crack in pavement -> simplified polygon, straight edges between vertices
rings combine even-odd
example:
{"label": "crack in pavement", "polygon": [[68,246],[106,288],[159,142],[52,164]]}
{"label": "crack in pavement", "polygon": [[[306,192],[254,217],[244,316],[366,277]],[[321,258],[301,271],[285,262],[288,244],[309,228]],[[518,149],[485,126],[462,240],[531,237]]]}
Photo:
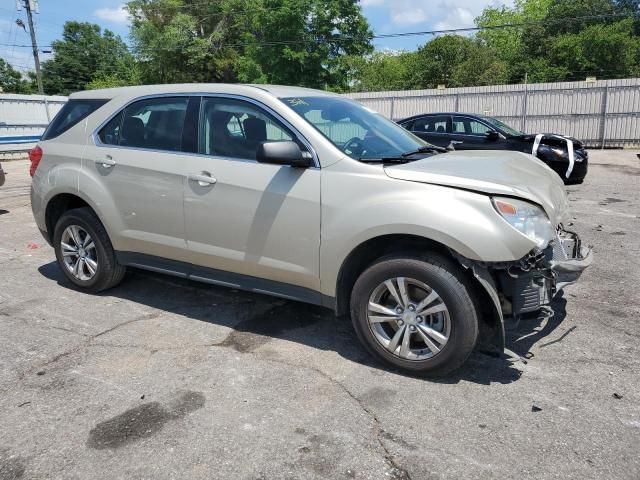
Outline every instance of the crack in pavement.
{"label": "crack in pavement", "polygon": [[[155,312],[147,313],[133,319],[128,320],[100,332],[94,335],[88,336],[85,341],[66,351],[60,353],[36,367],[32,367],[25,372],[19,373],[18,378],[22,380],[25,376],[57,362],[62,359],[72,355],[80,351],[85,348],[89,347],[94,340],[99,337],[112,332],[120,328],[136,322],[153,319],[158,317],[164,313],[164,311],[157,311]],[[82,334],[72,331],[73,333]]]}
{"label": "crack in pavement", "polygon": [[[382,423],[374,412],[367,406],[341,382],[335,379],[327,373],[316,367],[305,365],[299,365],[283,360],[261,357],[252,352],[247,353],[254,356],[264,361],[280,364],[295,368],[301,368],[315,372],[340,389],[357,404],[360,409],[372,419],[375,426],[375,438],[383,453],[383,458],[391,469],[391,474],[390,478],[393,480],[412,480],[410,473],[398,464],[395,458],[386,446],[382,439],[388,432],[382,427]],[[223,344],[214,344],[210,346],[227,348]]]}
{"label": "crack in pavement", "polygon": [[[263,361],[275,363],[294,368],[301,368],[316,373],[345,393],[364,413],[372,419],[375,429],[375,439],[381,450],[383,458],[391,470],[390,477],[393,480],[412,480],[410,473],[406,469],[399,465],[396,459],[384,443],[383,438],[389,438],[389,432],[384,429],[380,420],[375,413],[368,407],[350,390],[341,382],[337,380],[327,373],[316,367],[305,365],[294,364],[285,360],[263,357],[253,352],[239,352],[242,354],[246,354],[254,356]],[[88,342],[87,346],[101,346],[115,348],[129,348],[147,351],[153,353],[161,351],[173,352],[181,350],[200,348],[231,348],[225,343],[226,339],[218,343],[202,344],[193,344],[179,347],[169,348],[165,347],[153,348],[141,345],[101,343],[92,345]],[[119,325],[107,331],[102,332],[93,338],[107,333],[134,321],[138,321],[143,319],[135,319]]]}

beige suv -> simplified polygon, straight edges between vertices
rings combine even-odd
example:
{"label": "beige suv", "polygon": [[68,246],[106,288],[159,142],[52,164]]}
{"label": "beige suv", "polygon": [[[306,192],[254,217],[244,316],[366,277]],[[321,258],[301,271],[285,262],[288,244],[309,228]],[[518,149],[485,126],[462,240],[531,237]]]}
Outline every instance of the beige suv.
{"label": "beige suv", "polygon": [[428,144],[382,116],[349,99],[319,91],[290,87],[201,84],[146,86],[75,93],[48,128],[38,146],[31,151],[32,207],[37,225],[54,248],[61,269],[72,283],[91,292],[105,290],[121,282],[129,266],[329,307],[339,315],[350,315],[361,342],[379,359],[409,372],[441,376],[460,366],[480,341],[504,348],[504,321],[540,309],[565,285],[575,281],[592,260],[576,235],[561,228],[568,214],[563,182],[553,171],[530,155],[512,152],[447,152]]}

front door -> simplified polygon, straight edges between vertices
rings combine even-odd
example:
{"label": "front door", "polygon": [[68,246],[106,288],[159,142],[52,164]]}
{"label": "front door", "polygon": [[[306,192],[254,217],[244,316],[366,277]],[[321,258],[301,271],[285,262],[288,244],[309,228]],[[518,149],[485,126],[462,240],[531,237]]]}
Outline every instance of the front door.
{"label": "front door", "polygon": [[451,139],[456,150],[503,150],[508,148],[506,141],[496,130],[485,123],[473,118],[464,116],[453,116],[451,128]]}
{"label": "front door", "polygon": [[[261,106],[244,100],[222,97],[204,97],[201,104],[199,128],[199,155],[190,157],[188,165],[188,178],[185,190],[185,214],[186,236],[196,277],[198,266],[217,271],[203,270],[201,275],[206,277],[208,273],[219,278],[233,278],[228,283],[244,286],[255,279],[267,279],[276,282],[286,291],[288,284],[307,289],[311,292],[319,290],[320,211],[320,170],[316,168],[302,169],[256,162],[256,151],[260,142],[290,140],[299,141],[293,131]],[[296,298],[303,296],[298,293],[290,295]],[[241,275],[229,277],[228,273]],[[255,285],[265,285],[259,281]],[[265,286],[266,291],[274,292]]]}
{"label": "front door", "polygon": [[109,192],[103,201],[113,202],[113,206],[106,210],[116,209],[118,216],[109,220],[110,225],[115,225],[110,233],[115,247],[122,252],[141,253],[186,262],[188,255],[184,236],[183,197],[186,167],[182,144],[183,127],[189,96],[142,99],[131,104],[107,123],[98,133],[95,145],[89,143],[83,157],[83,166],[90,175],[81,177],[84,182],[94,181],[95,185],[81,185],[80,190],[89,192],[96,191],[96,199],[100,198],[99,192]]}

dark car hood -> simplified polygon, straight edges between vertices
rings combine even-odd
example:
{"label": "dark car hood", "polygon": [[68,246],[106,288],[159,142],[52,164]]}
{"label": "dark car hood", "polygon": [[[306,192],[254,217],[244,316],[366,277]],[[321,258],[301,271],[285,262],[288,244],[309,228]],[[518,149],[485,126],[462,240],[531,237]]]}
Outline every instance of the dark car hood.
{"label": "dark car hood", "polygon": [[[579,149],[583,148],[583,143],[579,140],[573,137],[560,135],[551,133],[543,133],[543,138],[540,144],[546,145],[563,147],[566,146],[566,140],[570,140],[574,143],[574,148]],[[533,144],[535,141],[535,139],[538,134],[521,134],[523,135],[513,136],[511,138],[524,142],[527,142]]]}

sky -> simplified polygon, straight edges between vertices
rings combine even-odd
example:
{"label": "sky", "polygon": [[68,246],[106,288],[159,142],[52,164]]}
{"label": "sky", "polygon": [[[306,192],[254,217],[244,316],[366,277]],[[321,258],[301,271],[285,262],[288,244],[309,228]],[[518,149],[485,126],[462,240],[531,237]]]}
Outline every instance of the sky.
{"label": "sky", "polygon": [[[473,26],[473,20],[485,7],[512,3],[512,0],[360,0],[363,11],[375,33],[379,34],[460,28]],[[123,0],[39,0],[39,14],[34,15],[38,42],[41,50],[46,51],[51,42],[60,36],[65,21],[74,20],[96,23],[120,35],[124,40],[128,42],[128,22],[126,12],[122,9]],[[19,17],[27,25],[26,12],[16,10],[16,0],[0,0],[0,56],[20,70],[24,71],[33,69],[33,59],[31,51],[29,34],[14,23]],[[430,37],[423,36],[392,39],[380,39],[374,41],[376,48],[386,50],[413,50],[426,42]],[[41,59],[46,60],[50,54],[42,53]]]}

